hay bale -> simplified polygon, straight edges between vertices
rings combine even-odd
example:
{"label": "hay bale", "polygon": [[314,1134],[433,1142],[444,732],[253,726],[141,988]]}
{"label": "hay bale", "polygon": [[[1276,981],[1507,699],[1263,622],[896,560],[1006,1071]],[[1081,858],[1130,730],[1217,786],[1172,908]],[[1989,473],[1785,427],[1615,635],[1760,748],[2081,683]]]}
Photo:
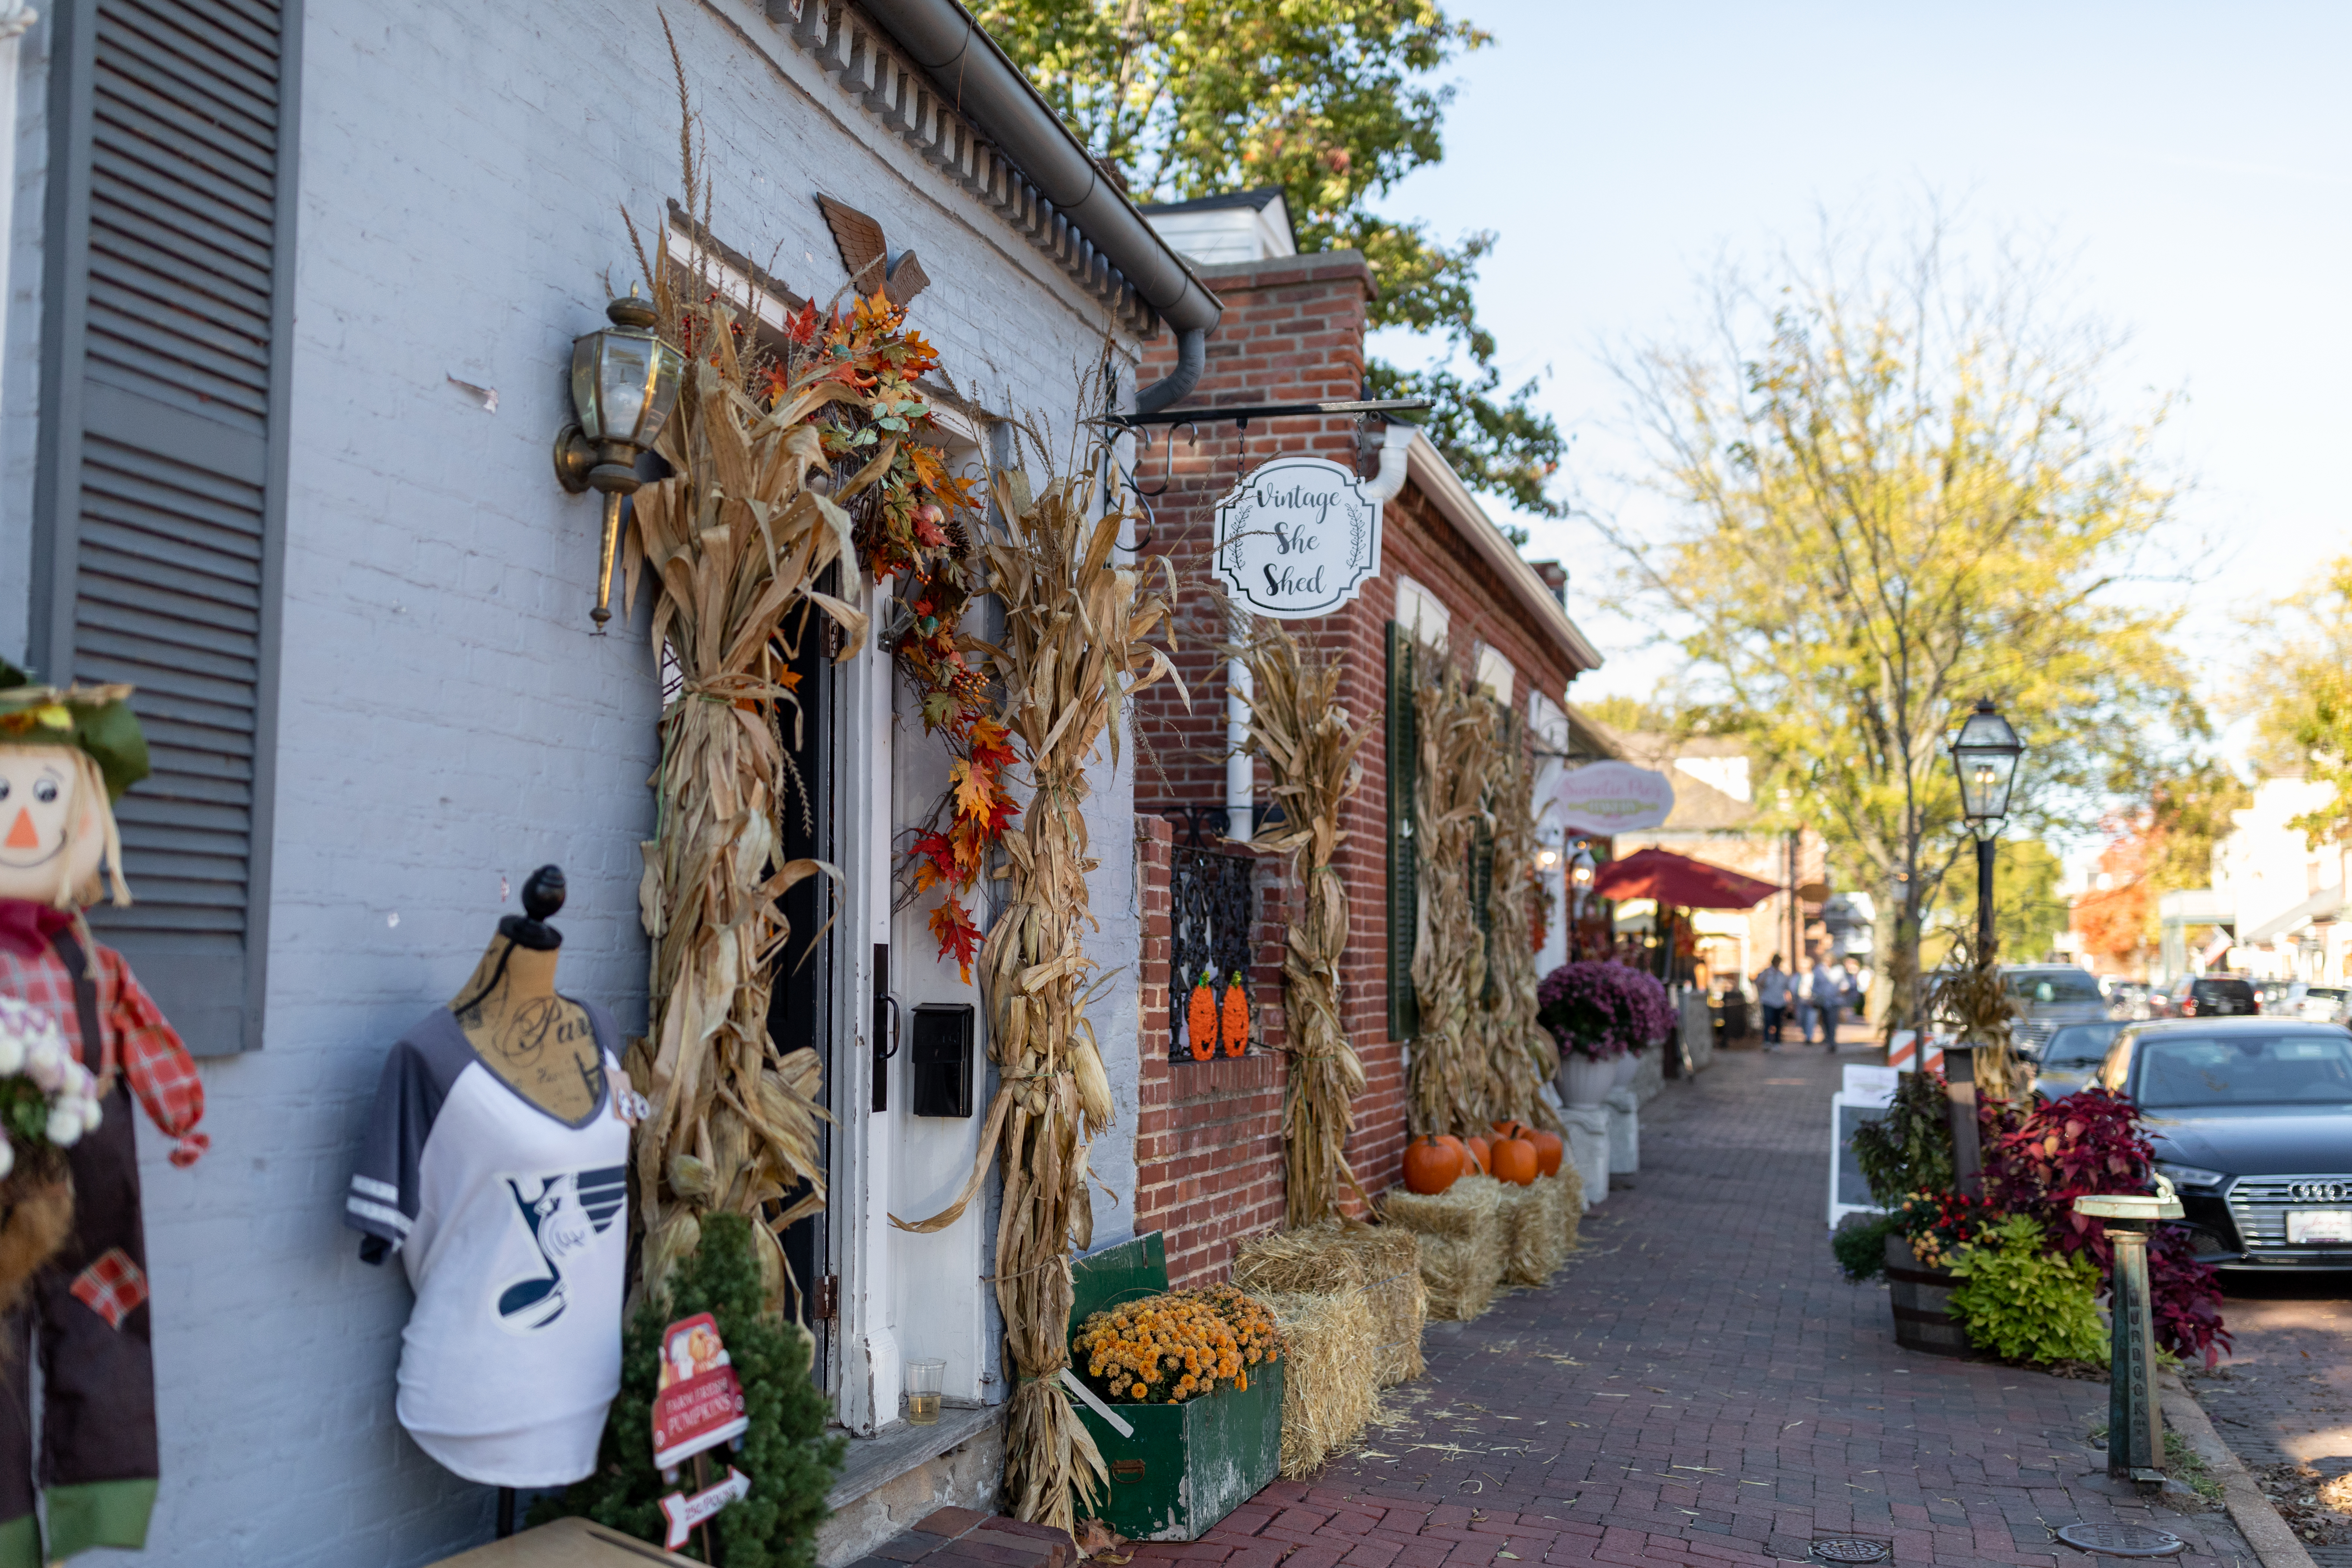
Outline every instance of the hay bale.
{"label": "hay bale", "polygon": [[1504,1227],[1505,1279],[1511,1285],[1528,1288],[1543,1285],[1567,1258],[1568,1237],[1561,1212],[1566,1194],[1557,1179],[1540,1177],[1526,1187],[1507,1187],[1498,1212]]}
{"label": "hay bale", "polygon": [[1559,1170],[1554,1176],[1541,1179],[1555,1184],[1559,1193],[1558,1220],[1560,1229],[1560,1247],[1563,1258],[1576,1251],[1580,1243],[1580,1219],[1585,1208],[1581,1176],[1573,1165],[1564,1161]]}
{"label": "hay bale", "polygon": [[1421,1339],[1428,1313],[1416,1236],[1396,1226],[1373,1226],[1352,1220],[1339,1220],[1249,1238],[1236,1247],[1233,1279],[1237,1287],[1252,1293],[1326,1293],[1341,1285],[1363,1290],[1376,1324],[1379,1386],[1391,1387],[1420,1375],[1423,1369]]}
{"label": "hay bale", "polygon": [[1419,1194],[1393,1187],[1381,1198],[1382,1212],[1391,1223],[1416,1234],[1421,1274],[1426,1291],[1429,1318],[1465,1321],[1479,1316],[1488,1308],[1502,1277],[1504,1263],[1503,1232],[1498,1215],[1502,1185],[1491,1177],[1474,1175],[1460,1178],[1443,1194]]}
{"label": "hay bale", "polygon": [[1355,1441],[1378,1406],[1379,1394],[1374,1373],[1378,1330],[1366,1291],[1359,1285],[1330,1292],[1264,1294],[1257,1297],[1271,1311],[1284,1339],[1284,1396],[1280,1453],[1281,1474],[1293,1479],[1316,1473],[1329,1457]]}

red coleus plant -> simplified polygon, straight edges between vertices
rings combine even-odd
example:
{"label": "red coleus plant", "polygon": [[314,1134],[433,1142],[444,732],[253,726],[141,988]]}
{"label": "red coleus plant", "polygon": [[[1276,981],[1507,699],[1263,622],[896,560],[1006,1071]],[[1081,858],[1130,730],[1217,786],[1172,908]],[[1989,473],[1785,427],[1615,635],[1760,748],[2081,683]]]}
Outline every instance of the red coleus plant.
{"label": "red coleus plant", "polygon": [[[2106,1277],[2112,1274],[2113,1251],[2103,1223],[2074,1212],[2074,1198],[2103,1194],[2144,1193],[2153,1189],[2153,1149],[2138,1125],[2133,1101],[2094,1086],[2062,1100],[2037,1104],[2029,1110],[1988,1105],[1981,1115],[1986,1142],[1984,1163],[1988,1194],[2004,1208],[2034,1215],[2062,1251],[2086,1253]],[[2181,1226],[2157,1226],[2150,1238],[2148,1263],[2155,1328],[2161,1345],[2185,1359],[2198,1358],[2210,1367],[2232,1342],[2221,1320],[2218,1274],[2195,1259],[2192,1233]]]}

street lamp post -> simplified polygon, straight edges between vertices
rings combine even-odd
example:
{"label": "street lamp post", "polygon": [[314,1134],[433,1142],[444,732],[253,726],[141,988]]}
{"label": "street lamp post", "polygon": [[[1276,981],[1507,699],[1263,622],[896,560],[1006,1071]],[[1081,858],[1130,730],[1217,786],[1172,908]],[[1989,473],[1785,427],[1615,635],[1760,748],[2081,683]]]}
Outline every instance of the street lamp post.
{"label": "street lamp post", "polygon": [[[1976,839],[1978,879],[1977,964],[1989,972],[1995,962],[1994,854],[1996,839],[2007,815],[2022,742],[1990,699],[1980,699],[1950,746],[1960,791],[1963,815]],[[1948,1097],[1957,1184],[1967,1196],[1980,1196],[1983,1190],[1976,1099],[1976,1041],[1969,1038],[1947,1055]]]}

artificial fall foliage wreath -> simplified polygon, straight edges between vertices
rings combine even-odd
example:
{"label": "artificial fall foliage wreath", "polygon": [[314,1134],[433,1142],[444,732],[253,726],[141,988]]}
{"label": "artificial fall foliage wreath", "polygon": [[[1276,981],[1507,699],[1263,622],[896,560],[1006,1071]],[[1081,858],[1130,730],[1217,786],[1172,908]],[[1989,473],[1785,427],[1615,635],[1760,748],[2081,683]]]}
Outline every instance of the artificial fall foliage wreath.
{"label": "artificial fall foliage wreath", "polygon": [[[739,1453],[722,1447],[709,1453],[709,1479],[716,1484],[730,1464],[751,1481],[750,1495],[728,1505],[709,1523],[724,1568],[814,1568],[816,1529],[829,1514],[824,1499],[839,1474],[846,1440],[826,1435],[827,1403],[809,1376],[812,1345],[799,1327],[766,1310],[747,1217],[715,1212],[702,1220],[698,1250],[681,1258],[670,1278],[667,1300],[642,1304],[625,1331],[621,1388],[610,1408],[594,1474],[533,1506],[532,1523],[577,1514],[656,1544],[666,1537],[660,1498],[693,1486],[690,1468],[667,1486],[653,1465],[651,1408],[658,1385],[661,1335],[668,1323],[703,1310],[712,1314],[743,1391],[751,1425]],[[698,1532],[682,1553],[700,1562]]]}

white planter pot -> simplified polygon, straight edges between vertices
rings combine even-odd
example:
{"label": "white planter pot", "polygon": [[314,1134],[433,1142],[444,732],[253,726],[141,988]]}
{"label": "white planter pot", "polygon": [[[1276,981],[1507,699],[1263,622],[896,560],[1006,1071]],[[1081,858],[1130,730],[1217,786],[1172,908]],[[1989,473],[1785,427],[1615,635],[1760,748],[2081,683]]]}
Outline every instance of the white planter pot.
{"label": "white planter pot", "polygon": [[1639,1070],[1640,1059],[1634,1053],[1627,1052],[1613,1061],[1614,1074],[1612,1088],[1620,1089],[1631,1087]]}
{"label": "white planter pot", "polygon": [[1563,1061],[1559,1077],[1560,1089],[1565,1104],[1577,1108],[1600,1108],[1617,1083],[1618,1064],[1616,1060],[1595,1061],[1570,1054]]}

